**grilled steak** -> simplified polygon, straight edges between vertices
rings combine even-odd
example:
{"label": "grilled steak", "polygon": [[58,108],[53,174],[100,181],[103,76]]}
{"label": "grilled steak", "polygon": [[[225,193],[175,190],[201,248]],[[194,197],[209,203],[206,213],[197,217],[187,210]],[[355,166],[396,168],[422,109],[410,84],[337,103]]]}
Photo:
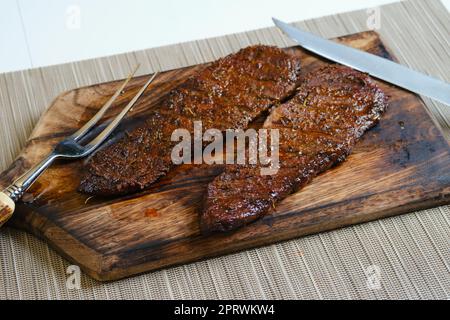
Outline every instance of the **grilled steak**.
{"label": "grilled steak", "polygon": [[344,160],[363,133],[375,124],[387,106],[387,100],[384,94],[367,75],[343,66],[328,66],[308,75],[291,100],[274,109],[264,124],[265,128],[279,129],[279,171],[273,175],[261,175],[259,165],[239,165],[227,166],[224,172],[213,180],[208,186],[204,209],[201,216],[201,225],[204,232],[232,230],[251,222],[266,214],[281,200],[291,193],[301,188],[319,173]]}
{"label": "grilled steak", "polygon": [[79,188],[82,192],[98,195],[114,195],[134,192],[145,188],[162,176],[173,166],[171,159],[171,151],[176,142],[171,141],[172,132],[179,128],[184,128],[192,131],[194,121],[202,121],[204,130],[214,128],[221,130],[230,129],[243,129],[255,118],[271,106],[285,99],[293,93],[298,83],[300,68],[299,58],[290,55],[275,47],[258,45],[249,47],[219,60],[190,78],[177,88],[173,90],[161,104],[153,108],[153,112],[143,125],[128,133],[118,142],[99,151],[89,160]]}

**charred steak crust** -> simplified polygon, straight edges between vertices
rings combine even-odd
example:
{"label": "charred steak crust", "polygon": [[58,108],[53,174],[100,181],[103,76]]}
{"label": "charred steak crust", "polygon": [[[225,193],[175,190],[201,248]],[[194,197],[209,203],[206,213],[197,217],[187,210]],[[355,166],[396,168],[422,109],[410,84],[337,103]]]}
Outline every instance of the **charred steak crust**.
{"label": "charred steak crust", "polygon": [[350,153],[353,146],[366,130],[375,125],[387,106],[387,99],[384,94],[375,84],[369,76],[346,67],[334,65],[325,67],[308,75],[291,100],[274,109],[263,127],[279,129],[280,141],[279,156],[280,170],[274,175],[261,175],[258,165],[229,166],[208,185],[204,208],[201,217],[201,228],[206,233],[217,231],[229,231],[249,223],[263,216],[273,209],[276,203],[291,193],[301,188],[319,173],[344,160]]}
{"label": "charred steak crust", "polygon": [[129,193],[144,189],[166,173],[173,166],[170,155],[175,142],[171,142],[171,133],[178,128],[193,129],[193,121],[201,120],[204,129],[215,128],[220,130],[245,128],[255,118],[270,107],[292,95],[299,81],[300,67],[300,58],[288,54],[276,47],[257,45],[248,47],[215,62],[174,89],[160,105],[153,107],[152,113],[143,125],[128,133],[118,142],[99,151],[88,161],[79,187],[79,191],[95,195],[109,196]]}

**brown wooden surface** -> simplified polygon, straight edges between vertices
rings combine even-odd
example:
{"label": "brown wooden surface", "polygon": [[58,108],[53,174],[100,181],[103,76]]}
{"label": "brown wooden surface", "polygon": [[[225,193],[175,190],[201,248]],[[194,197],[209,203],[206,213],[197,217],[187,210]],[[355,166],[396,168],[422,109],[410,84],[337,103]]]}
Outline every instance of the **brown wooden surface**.
{"label": "brown wooden surface", "polygon": [[[46,240],[63,255],[81,267],[91,276],[100,280],[111,280],[172,265],[185,263],[296,237],[410,211],[449,203],[450,185],[450,161],[448,144],[428,114],[419,97],[390,85],[379,83],[390,97],[389,109],[379,125],[366,134],[345,163],[322,174],[304,189],[290,196],[277,206],[276,212],[234,233],[203,236],[199,233],[198,216],[206,185],[220,171],[220,167],[198,166],[180,166],[148,190],[137,194],[111,199],[92,197],[77,193],[82,161],[67,162],[61,161],[51,167],[24,196],[9,224],[28,231]],[[0,175],[0,185],[4,187],[27,168],[41,159],[58,140],[72,132],[90,118],[117,88],[117,81],[78,89],[64,93],[57,97],[38,123],[23,151],[9,169]],[[111,140],[140,121],[150,107],[187,76],[203,66],[194,66],[162,73],[155,81]],[[390,56],[375,33],[367,32],[341,38],[346,44],[385,56]],[[147,78],[140,77],[134,80],[109,114],[113,116],[129,99]],[[302,57],[304,72],[313,70],[325,62],[297,48],[287,50]]]}

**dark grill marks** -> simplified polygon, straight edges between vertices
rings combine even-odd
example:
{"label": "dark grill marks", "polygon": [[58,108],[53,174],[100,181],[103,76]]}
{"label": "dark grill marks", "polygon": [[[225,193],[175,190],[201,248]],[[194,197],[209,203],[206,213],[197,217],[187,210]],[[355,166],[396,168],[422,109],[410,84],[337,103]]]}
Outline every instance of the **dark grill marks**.
{"label": "dark grill marks", "polygon": [[263,127],[280,129],[280,168],[277,174],[264,176],[260,174],[260,169],[257,165],[227,166],[226,171],[214,179],[208,186],[204,209],[201,216],[201,225],[204,232],[232,230],[251,222],[270,212],[278,201],[307,184],[314,176],[345,159],[361,135],[376,123],[387,106],[387,100],[384,94],[368,76],[343,66],[328,66],[306,76],[305,81],[298,89],[294,98],[273,110]]}
{"label": "dark grill marks", "polygon": [[83,192],[96,195],[116,195],[134,192],[146,188],[173,167],[170,155],[175,142],[169,140],[174,129],[183,128],[192,130],[194,121],[202,120],[204,129],[215,128],[221,130],[237,128],[246,128],[250,122],[270,107],[291,95],[295,88],[299,79],[300,63],[299,58],[290,55],[277,48],[260,45],[249,47],[215,62],[188,80],[170,93],[169,97],[156,107],[144,124],[126,135],[116,143],[97,152],[88,162],[79,189]]}

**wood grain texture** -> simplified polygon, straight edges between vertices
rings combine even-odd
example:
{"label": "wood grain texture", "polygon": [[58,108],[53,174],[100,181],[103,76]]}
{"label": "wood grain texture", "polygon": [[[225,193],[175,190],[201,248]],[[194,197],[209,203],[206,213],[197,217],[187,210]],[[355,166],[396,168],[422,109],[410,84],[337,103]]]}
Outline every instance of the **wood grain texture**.
{"label": "wood grain texture", "polygon": [[[89,275],[100,280],[111,280],[176,264],[180,264],[348,225],[406,212],[449,203],[450,181],[449,146],[416,95],[380,82],[381,86],[390,97],[389,109],[379,125],[366,134],[345,163],[319,176],[303,190],[290,196],[277,206],[276,212],[234,233],[203,236],[199,233],[198,216],[207,182],[220,172],[221,167],[199,166],[180,166],[148,190],[138,194],[112,199],[91,197],[76,193],[82,162],[60,162],[51,167],[25,195],[22,202],[18,204],[11,225],[28,231],[46,240],[65,257],[81,266]],[[90,118],[117,88],[118,81],[78,89],[64,93],[57,97],[38,123],[20,156],[0,177],[0,185],[5,186],[27,168],[41,159],[58,140],[72,132]],[[131,115],[121,126],[111,141],[144,118],[148,108],[189,75],[206,65],[201,65],[165,72],[158,77],[134,109]],[[339,38],[343,43],[384,56],[390,57],[377,35],[372,31]],[[143,76],[132,80],[129,88],[111,110],[109,117],[115,115],[146,80]],[[294,47],[287,50],[302,57],[304,72],[312,71],[327,62]]]}
{"label": "wood grain texture", "polygon": [[15,209],[15,204],[13,200],[6,194],[4,192],[0,192],[0,227],[2,226],[9,220],[13,213]]}

